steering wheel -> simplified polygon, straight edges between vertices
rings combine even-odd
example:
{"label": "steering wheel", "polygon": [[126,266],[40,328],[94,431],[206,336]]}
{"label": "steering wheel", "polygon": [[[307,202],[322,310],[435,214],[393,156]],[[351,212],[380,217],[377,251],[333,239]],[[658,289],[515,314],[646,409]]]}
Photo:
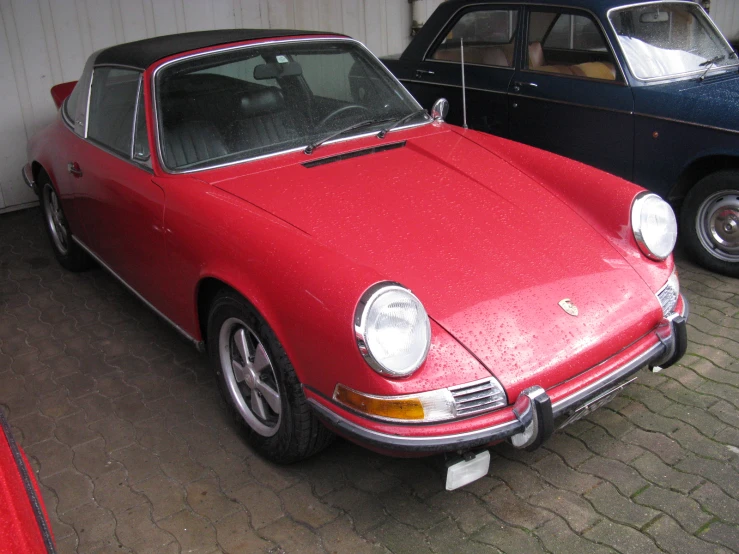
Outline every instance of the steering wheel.
{"label": "steering wheel", "polygon": [[341,114],[353,110],[360,110],[368,113],[372,113],[369,109],[361,105],[357,104],[350,104],[341,107],[335,110],[324,117],[317,125],[317,127],[323,127],[330,121]]}

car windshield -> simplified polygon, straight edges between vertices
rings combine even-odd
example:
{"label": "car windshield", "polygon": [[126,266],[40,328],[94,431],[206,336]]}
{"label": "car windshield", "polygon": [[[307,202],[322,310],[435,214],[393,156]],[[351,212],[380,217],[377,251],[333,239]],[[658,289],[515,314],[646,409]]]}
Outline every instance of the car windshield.
{"label": "car windshield", "polygon": [[694,4],[682,3],[653,3],[624,8],[611,11],[609,16],[631,70],[637,78],[645,80],[699,74],[715,68],[723,69],[737,65],[736,56],[726,41],[707,18],[704,11]]}
{"label": "car windshield", "polygon": [[324,139],[339,140],[389,127],[396,121],[417,112],[396,128],[424,123],[430,119],[415,101],[366,50],[354,42],[312,40],[287,42],[232,49],[223,52],[193,57],[164,66],[156,75],[156,95],[159,131],[163,162],[167,168],[177,170],[194,169],[227,164],[312,145],[306,152],[311,152]]}

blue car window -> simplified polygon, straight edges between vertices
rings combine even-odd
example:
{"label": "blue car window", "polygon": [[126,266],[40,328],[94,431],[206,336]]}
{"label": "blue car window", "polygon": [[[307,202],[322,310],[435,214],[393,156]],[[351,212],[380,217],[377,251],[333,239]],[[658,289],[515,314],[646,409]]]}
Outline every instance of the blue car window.
{"label": "blue car window", "polygon": [[617,74],[615,60],[600,30],[590,15],[562,12],[555,10],[535,10],[530,13],[529,25],[527,61],[526,69],[564,76],[612,81],[617,80]]}
{"label": "blue car window", "polygon": [[504,67],[513,67],[514,45],[517,28],[518,14],[517,10],[487,9],[465,13],[454,25],[445,38],[432,54],[431,59],[440,61],[461,62],[461,41],[464,40],[464,49],[465,63]]}

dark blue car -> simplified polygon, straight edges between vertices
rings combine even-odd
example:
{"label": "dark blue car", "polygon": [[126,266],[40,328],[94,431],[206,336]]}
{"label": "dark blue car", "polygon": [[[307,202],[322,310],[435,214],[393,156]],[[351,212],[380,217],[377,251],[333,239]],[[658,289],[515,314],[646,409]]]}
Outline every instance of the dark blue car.
{"label": "dark blue car", "polygon": [[739,278],[739,58],[700,6],[690,1],[557,0],[513,1],[451,0],[440,5],[401,56],[382,60],[426,108],[439,97],[449,98],[452,107],[447,120],[462,124],[462,51],[465,63],[467,121],[469,126],[574,158],[635,182],[662,195],[679,211],[682,241],[694,258],[708,268]]}

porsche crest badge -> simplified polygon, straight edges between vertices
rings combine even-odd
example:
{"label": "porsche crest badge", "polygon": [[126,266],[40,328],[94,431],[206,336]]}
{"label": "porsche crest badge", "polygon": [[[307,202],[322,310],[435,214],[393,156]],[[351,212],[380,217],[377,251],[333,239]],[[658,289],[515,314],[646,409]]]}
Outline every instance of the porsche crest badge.
{"label": "porsche crest badge", "polygon": [[558,303],[561,308],[567,313],[572,316],[577,317],[579,312],[577,307],[569,298],[565,298]]}

